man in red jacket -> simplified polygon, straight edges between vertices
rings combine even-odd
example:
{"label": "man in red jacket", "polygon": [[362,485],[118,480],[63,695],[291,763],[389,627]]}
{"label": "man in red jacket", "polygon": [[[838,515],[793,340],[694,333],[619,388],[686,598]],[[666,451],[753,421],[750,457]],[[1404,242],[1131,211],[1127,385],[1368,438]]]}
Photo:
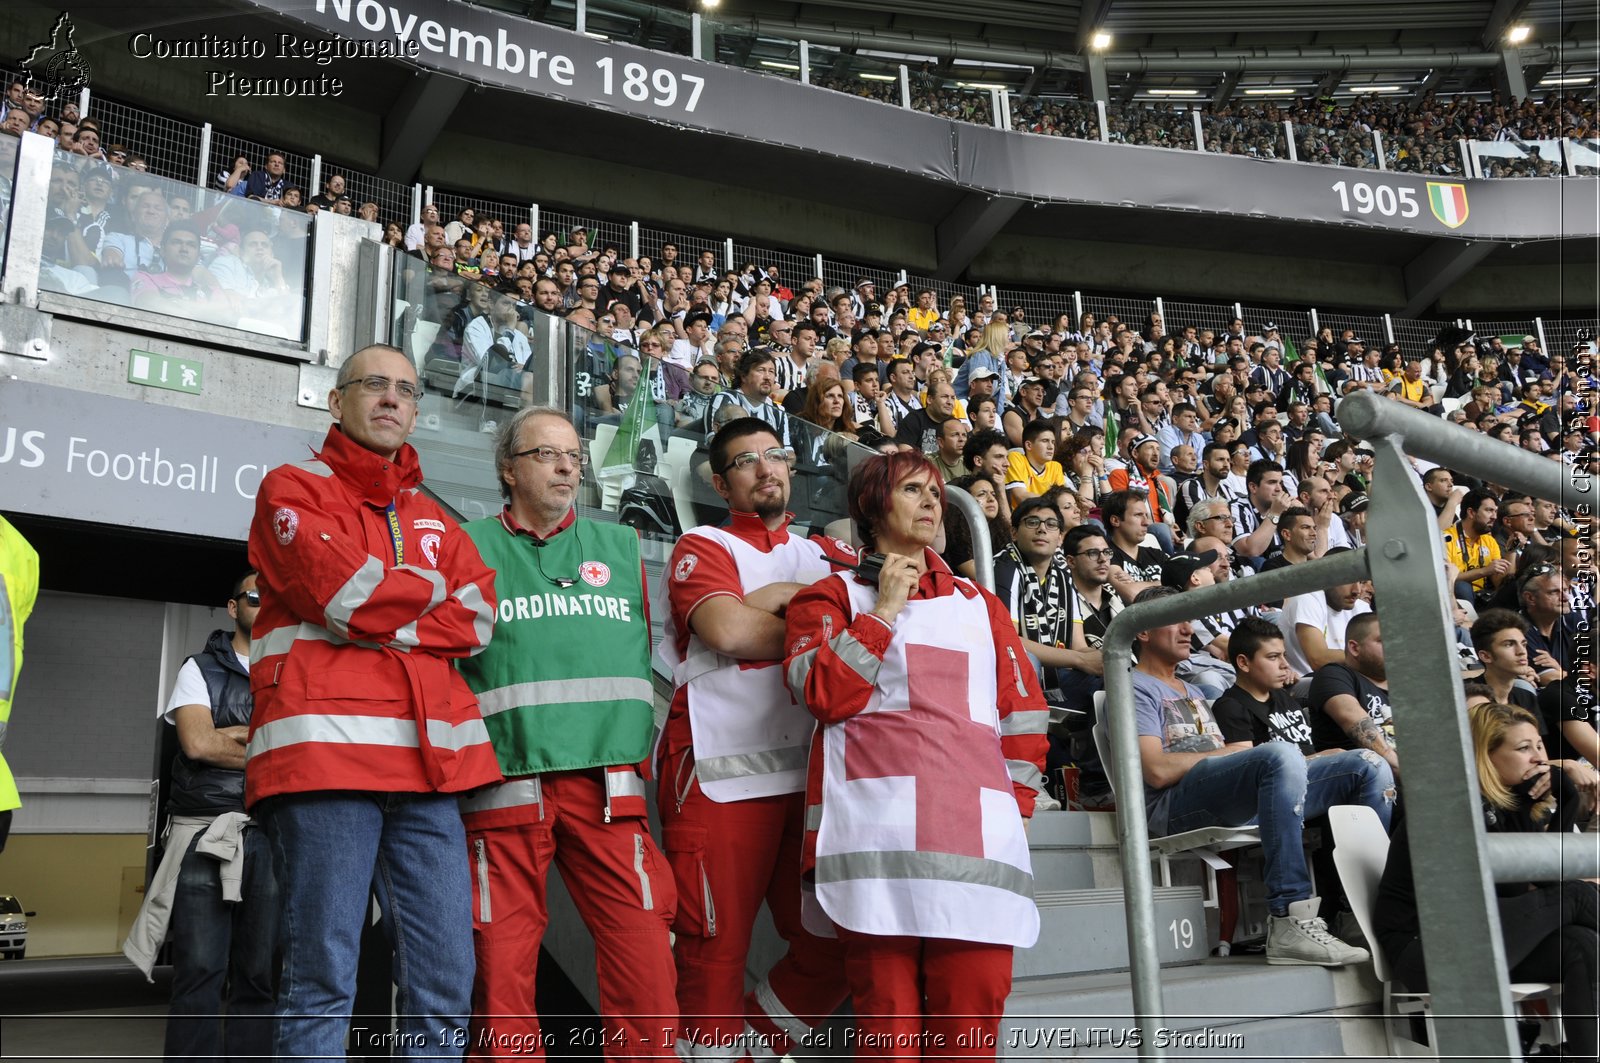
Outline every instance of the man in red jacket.
{"label": "man in red jacket", "polygon": [[395,953],[400,1022],[394,1042],[396,1056],[460,1054],[466,1043],[473,969],[471,889],[456,794],[502,779],[476,701],[450,660],[479,653],[489,641],[494,619],[493,575],[466,534],[417,488],[422,479],[416,452],[405,441],[415,425],[420,390],[412,362],[396,348],[371,345],[345,361],[327,403],[335,421],[314,461],[279,466],[264,477],[248,544],[262,600],[254,632],[251,674],[254,703],[246,766],[246,805],[268,828],[282,899],[283,969],[277,1004],[277,1057],[344,1060],[368,893],[375,890]]}

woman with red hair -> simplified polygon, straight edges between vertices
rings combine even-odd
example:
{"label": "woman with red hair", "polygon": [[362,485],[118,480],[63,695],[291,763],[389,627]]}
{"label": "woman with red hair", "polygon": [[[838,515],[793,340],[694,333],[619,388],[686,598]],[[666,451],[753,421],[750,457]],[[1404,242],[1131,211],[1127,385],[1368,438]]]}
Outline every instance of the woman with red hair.
{"label": "woman with red hair", "polygon": [[848,486],[849,510],[867,550],[881,556],[882,568],[833,574],[795,595],[787,611],[787,678],[794,694],[822,724],[813,739],[809,771],[805,868],[821,910],[806,913],[815,933],[830,919],[846,948],[846,974],[860,1031],[856,1058],[995,1058],[1000,1016],[1011,985],[1012,949],[1034,944],[1039,926],[1023,819],[1031,814],[1045,756],[1047,711],[1035,674],[1003,605],[991,594],[952,572],[931,548],[945,505],[940,474],[922,454],[903,452],[870,457],[857,467]]}

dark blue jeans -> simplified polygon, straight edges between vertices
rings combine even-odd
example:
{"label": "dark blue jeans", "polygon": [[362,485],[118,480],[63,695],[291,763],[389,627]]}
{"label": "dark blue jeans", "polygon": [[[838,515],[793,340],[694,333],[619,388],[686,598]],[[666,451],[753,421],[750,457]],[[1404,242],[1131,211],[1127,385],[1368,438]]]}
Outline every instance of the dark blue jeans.
{"label": "dark blue jeans", "polygon": [[[391,941],[399,1018],[392,1053],[395,1057],[460,1058],[466,1042],[474,972],[470,874],[465,835],[454,794],[323,791],[273,798],[264,808],[283,899],[282,931],[284,967],[277,1005],[276,1051],[279,1058],[344,1061],[353,1008],[360,943],[372,893],[376,894]],[[372,1031],[357,1034],[358,1050],[368,1044]]]}
{"label": "dark blue jeans", "polygon": [[169,1059],[271,1058],[276,947],[280,901],[265,832],[254,827],[243,830],[245,853],[238,904],[222,898],[219,860],[194,852],[201,836],[196,835],[184,856],[177,881],[170,932],[173,963],[173,983],[165,1040],[165,1056]]}
{"label": "dark blue jeans", "polygon": [[1387,761],[1369,750],[1344,751],[1308,759],[1296,747],[1284,742],[1270,742],[1236,753],[1199,760],[1171,790],[1165,824],[1150,823],[1153,835],[1175,834],[1210,826],[1258,824],[1260,830],[1269,907],[1273,915],[1285,915],[1290,903],[1310,898],[1312,887],[1303,849],[1303,823],[1337,804],[1364,804],[1374,808],[1387,831],[1395,797],[1394,780]]}

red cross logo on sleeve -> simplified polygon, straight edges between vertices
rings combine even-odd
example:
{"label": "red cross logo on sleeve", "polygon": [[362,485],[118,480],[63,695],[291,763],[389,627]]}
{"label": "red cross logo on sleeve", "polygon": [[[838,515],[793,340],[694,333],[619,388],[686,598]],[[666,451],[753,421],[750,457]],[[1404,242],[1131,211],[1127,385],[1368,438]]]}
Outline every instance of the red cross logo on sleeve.
{"label": "red cross logo on sleeve", "polygon": [[846,722],[845,780],[908,776],[914,779],[917,850],[983,857],[981,789],[1011,793],[1011,785],[994,727],[971,720],[967,701],[969,656],[965,652],[911,643],[906,649],[909,690],[908,709],[859,715]]}

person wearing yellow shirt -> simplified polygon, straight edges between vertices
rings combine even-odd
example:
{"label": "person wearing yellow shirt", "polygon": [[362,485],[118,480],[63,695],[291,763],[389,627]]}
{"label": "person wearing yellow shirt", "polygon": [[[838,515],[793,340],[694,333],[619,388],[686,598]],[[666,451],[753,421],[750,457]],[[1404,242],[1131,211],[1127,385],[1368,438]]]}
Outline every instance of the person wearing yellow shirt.
{"label": "person wearing yellow shirt", "polygon": [[1460,518],[1444,532],[1445,559],[1459,570],[1456,585],[1456,595],[1463,598],[1478,599],[1493,592],[1512,571],[1512,563],[1502,556],[1499,544],[1492,533],[1498,519],[1498,501],[1490,494],[1480,491],[1469,491],[1460,502]]}
{"label": "person wearing yellow shirt", "polygon": [[1023,447],[1019,450],[1012,450],[1008,456],[1006,488],[1009,501],[1013,507],[1026,498],[1041,495],[1052,486],[1066,484],[1063,468],[1053,459],[1056,446],[1056,429],[1051,421],[1040,419],[1028,423],[1023,430]]}
{"label": "person wearing yellow shirt", "polygon": [[916,297],[917,303],[907,311],[907,322],[920,333],[926,334],[931,327],[941,316],[936,304],[936,296],[933,290],[924,288],[918,291]]}
{"label": "person wearing yellow shirt", "polygon": [[1423,410],[1433,409],[1434,402],[1428,381],[1423,377],[1424,362],[1420,359],[1406,361],[1403,373],[1390,381],[1387,392],[1390,397],[1407,405]]}

